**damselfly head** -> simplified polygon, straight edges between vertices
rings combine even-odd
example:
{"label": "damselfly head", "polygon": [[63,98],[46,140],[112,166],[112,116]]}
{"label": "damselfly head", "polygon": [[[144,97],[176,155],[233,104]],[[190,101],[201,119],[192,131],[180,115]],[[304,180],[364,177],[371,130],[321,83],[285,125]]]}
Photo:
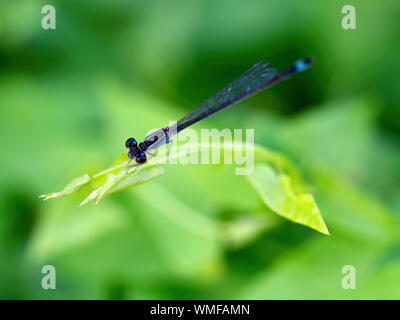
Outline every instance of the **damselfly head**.
{"label": "damselfly head", "polygon": [[129,149],[133,147],[136,147],[137,146],[137,142],[134,138],[130,138],[128,139],[127,139],[125,144],[126,148],[130,148]]}
{"label": "damselfly head", "polygon": [[136,157],[136,162],[140,164],[145,163],[147,160],[147,158],[144,152],[140,152]]}

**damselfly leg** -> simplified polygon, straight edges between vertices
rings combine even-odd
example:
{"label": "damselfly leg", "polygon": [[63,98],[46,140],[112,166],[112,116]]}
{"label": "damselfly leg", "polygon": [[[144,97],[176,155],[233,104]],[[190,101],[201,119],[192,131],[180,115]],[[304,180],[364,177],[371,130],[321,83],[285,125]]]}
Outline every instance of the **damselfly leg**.
{"label": "damselfly leg", "polygon": [[129,159],[129,160],[124,170],[126,171],[126,174],[129,172],[130,168],[136,167],[136,170],[139,165],[138,163],[130,165],[132,164],[129,163],[131,163],[133,159]]}

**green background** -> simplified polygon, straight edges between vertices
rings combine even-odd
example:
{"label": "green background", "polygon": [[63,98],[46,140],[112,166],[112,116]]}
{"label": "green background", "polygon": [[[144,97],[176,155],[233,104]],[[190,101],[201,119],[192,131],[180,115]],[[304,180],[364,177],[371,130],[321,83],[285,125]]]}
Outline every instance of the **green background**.
{"label": "green background", "polygon": [[[235,1],[231,0],[177,1],[51,1],[57,12],[57,30],[43,30],[41,9],[48,1],[2,0],[0,4],[0,299],[276,299],[384,299],[400,299],[400,158],[399,21],[400,6],[398,1]],[[148,183],[107,197],[96,208],[91,204],[78,209],[77,205],[85,196],[84,191],[61,199],[42,202],[37,195],[59,190],[75,176],[104,170],[123,152],[125,139],[131,135],[141,140],[149,129],[162,127],[197,106],[257,61],[265,59],[279,69],[287,68],[294,60],[313,55],[317,62],[310,70],[200,124],[194,128],[254,128],[256,143],[285,155],[295,164],[315,198],[331,234],[327,236],[284,219],[268,211],[243,177],[234,175],[230,166],[167,166],[165,175]],[[57,290],[41,289],[42,267],[47,264],[55,265],[57,275]],[[347,3],[356,7],[357,30],[343,30],[341,9]],[[341,285],[344,265],[353,265],[356,270],[356,290],[344,290]]]}

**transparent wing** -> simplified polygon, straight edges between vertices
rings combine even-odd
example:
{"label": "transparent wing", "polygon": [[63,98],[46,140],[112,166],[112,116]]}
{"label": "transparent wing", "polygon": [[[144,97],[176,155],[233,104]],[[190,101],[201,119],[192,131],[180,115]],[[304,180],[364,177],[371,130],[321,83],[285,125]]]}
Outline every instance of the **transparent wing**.
{"label": "transparent wing", "polygon": [[146,137],[143,143],[147,144],[146,145],[144,149],[144,151],[157,149],[163,145],[168,143],[170,141],[169,140],[166,134],[163,129],[161,129],[152,133],[147,136]]}
{"label": "transparent wing", "polygon": [[279,73],[274,69],[268,67],[269,63],[265,63],[261,61],[254,65],[239,77],[201,105],[181,119],[173,125],[159,130],[147,136],[143,143],[143,150],[154,149],[170,142],[170,138],[192,124],[197,122],[219,111],[245,99],[254,94],[276,83],[289,78],[295,74],[308,69],[313,63],[313,58],[309,57],[304,59],[299,60],[290,67],[284,71]]}
{"label": "transparent wing", "polygon": [[259,89],[263,88],[276,76],[277,72],[275,69],[268,68],[269,63],[265,63],[260,61],[245,72],[238,78],[224,88],[197,108],[188,114],[177,122],[177,132],[179,132],[190,125],[215,113],[244,99],[258,91]]}

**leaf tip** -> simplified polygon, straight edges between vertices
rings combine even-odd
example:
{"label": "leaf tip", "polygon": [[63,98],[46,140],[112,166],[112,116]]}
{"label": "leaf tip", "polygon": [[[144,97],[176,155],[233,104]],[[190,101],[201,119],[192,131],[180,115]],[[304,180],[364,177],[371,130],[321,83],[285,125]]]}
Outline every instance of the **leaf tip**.
{"label": "leaf tip", "polygon": [[60,197],[60,193],[58,192],[54,193],[44,194],[38,196],[38,197],[43,199],[43,201],[50,200],[48,199],[56,198]]}
{"label": "leaf tip", "polygon": [[[316,230],[325,235],[330,236],[331,236],[331,234],[328,229],[324,221],[322,220],[322,226],[320,228],[316,229]],[[322,217],[320,218],[322,219]]]}

